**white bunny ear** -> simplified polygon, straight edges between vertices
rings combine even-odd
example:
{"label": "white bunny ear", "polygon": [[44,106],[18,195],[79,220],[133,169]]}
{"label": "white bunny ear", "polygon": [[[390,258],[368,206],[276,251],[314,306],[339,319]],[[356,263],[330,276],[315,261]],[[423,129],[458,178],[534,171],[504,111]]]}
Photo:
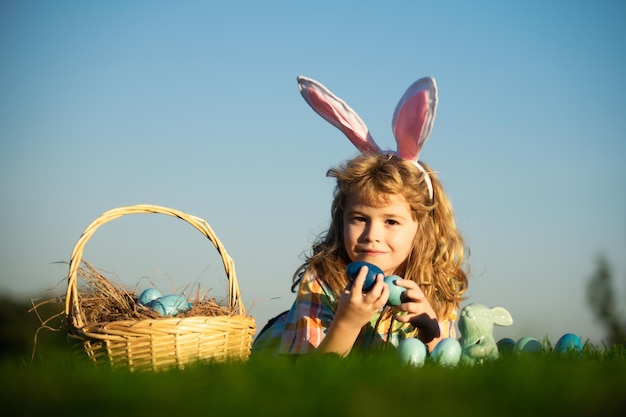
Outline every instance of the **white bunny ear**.
{"label": "white bunny ear", "polygon": [[317,81],[300,75],[297,79],[300,91],[305,100],[320,116],[343,132],[361,153],[381,153],[380,149],[371,136],[366,125],[353,109],[348,106],[345,102],[333,94],[325,87]]}
{"label": "white bunny ear", "polygon": [[430,77],[426,77],[418,80],[411,85],[406,91],[398,103],[393,115],[392,126],[393,131],[398,147],[397,153],[401,158],[415,161],[417,163],[418,158],[421,151],[430,134],[436,116],[437,100],[437,86],[434,78]]}

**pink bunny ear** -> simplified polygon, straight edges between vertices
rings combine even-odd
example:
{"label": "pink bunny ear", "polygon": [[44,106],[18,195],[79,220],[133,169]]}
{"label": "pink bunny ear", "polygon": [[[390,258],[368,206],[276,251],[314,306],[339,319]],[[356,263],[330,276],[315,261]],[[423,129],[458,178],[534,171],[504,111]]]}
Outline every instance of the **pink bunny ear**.
{"label": "pink bunny ear", "polygon": [[343,132],[361,153],[381,153],[380,149],[371,136],[367,127],[353,109],[348,106],[345,102],[334,95],[328,89],[318,82],[312,79],[301,76],[297,78],[300,91],[305,100],[320,116]]}
{"label": "pink bunny ear", "polygon": [[406,91],[397,105],[393,115],[392,126],[393,131],[398,147],[397,153],[401,158],[411,160],[417,162],[420,152],[429,136],[436,116],[437,100],[437,86],[434,78],[430,77],[426,77],[418,80],[411,85]]}

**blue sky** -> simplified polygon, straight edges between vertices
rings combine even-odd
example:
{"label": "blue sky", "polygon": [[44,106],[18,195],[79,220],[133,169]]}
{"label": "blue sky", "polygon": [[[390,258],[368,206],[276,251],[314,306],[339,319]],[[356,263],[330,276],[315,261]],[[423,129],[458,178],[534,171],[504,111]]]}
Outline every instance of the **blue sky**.
{"label": "blue sky", "polygon": [[[513,326],[495,331],[500,337],[548,336],[553,343],[566,331],[597,342],[605,335],[586,304],[585,289],[599,253],[613,266],[617,300],[626,300],[626,78],[626,7],[621,1],[433,2],[407,1],[353,2],[45,1],[5,1],[0,6],[0,191],[4,199],[0,227],[0,293],[29,298],[41,296],[48,287],[63,293],[67,266],[55,261],[67,261],[83,229],[103,212],[116,207],[143,203],[171,207],[207,220],[234,259],[244,302],[260,328],[270,316],[289,307],[294,297],[289,290],[292,275],[312,241],[327,226],[333,185],[325,170],[357,154],[355,149],[341,133],[314,113],[297,92],[296,76],[316,78],[358,111],[381,148],[394,148],[390,125],[394,106],[406,88],[417,78],[434,75],[439,85],[439,108],[432,134],[420,157],[438,171],[454,205],[459,226],[470,248],[471,281],[467,301],[508,308],[514,319]],[[161,288],[182,289],[199,284],[217,296],[225,289],[223,270],[212,245],[180,220],[158,215],[127,216],[101,226],[86,246],[84,259],[114,274],[126,286],[144,288],[148,277]]]}

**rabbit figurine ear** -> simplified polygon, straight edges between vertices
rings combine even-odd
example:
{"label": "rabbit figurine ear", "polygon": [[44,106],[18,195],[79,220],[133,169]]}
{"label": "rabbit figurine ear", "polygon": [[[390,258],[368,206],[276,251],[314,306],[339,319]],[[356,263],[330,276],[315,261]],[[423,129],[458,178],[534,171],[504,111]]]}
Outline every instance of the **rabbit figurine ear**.
{"label": "rabbit figurine ear", "polygon": [[348,106],[345,102],[333,94],[325,87],[317,81],[300,75],[297,79],[300,91],[305,100],[320,116],[343,132],[361,153],[381,153],[380,149],[371,136],[366,125],[353,109]]}
{"label": "rabbit figurine ear", "polygon": [[420,152],[429,136],[436,116],[437,100],[437,86],[434,78],[430,77],[426,77],[418,80],[411,85],[406,91],[398,103],[394,112],[392,122],[392,128],[398,146],[397,153],[401,158],[415,161],[417,163]]}

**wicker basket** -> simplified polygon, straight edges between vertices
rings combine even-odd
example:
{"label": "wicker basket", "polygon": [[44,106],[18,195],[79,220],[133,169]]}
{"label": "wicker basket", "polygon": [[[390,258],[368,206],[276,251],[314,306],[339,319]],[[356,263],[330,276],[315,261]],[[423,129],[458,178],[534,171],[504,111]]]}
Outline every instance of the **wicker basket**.
{"label": "wicker basket", "polygon": [[[102,214],[85,229],[72,252],[69,267],[65,312],[69,328],[69,338],[78,342],[95,363],[107,363],[115,366],[126,365],[132,370],[150,368],[154,370],[176,366],[180,368],[189,363],[200,360],[222,361],[228,359],[245,359],[249,356],[256,327],[254,317],[247,316],[242,302],[233,260],[206,221],[170,208],[151,205],[136,205],[113,209]],[[229,307],[234,313],[230,315],[212,316],[163,317],[163,318],[128,320],[99,323],[87,323],[79,301],[78,272],[85,244],[100,226],[114,219],[131,214],[145,214],[158,213],[180,218],[195,227],[211,241],[221,256],[229,283]]]}

